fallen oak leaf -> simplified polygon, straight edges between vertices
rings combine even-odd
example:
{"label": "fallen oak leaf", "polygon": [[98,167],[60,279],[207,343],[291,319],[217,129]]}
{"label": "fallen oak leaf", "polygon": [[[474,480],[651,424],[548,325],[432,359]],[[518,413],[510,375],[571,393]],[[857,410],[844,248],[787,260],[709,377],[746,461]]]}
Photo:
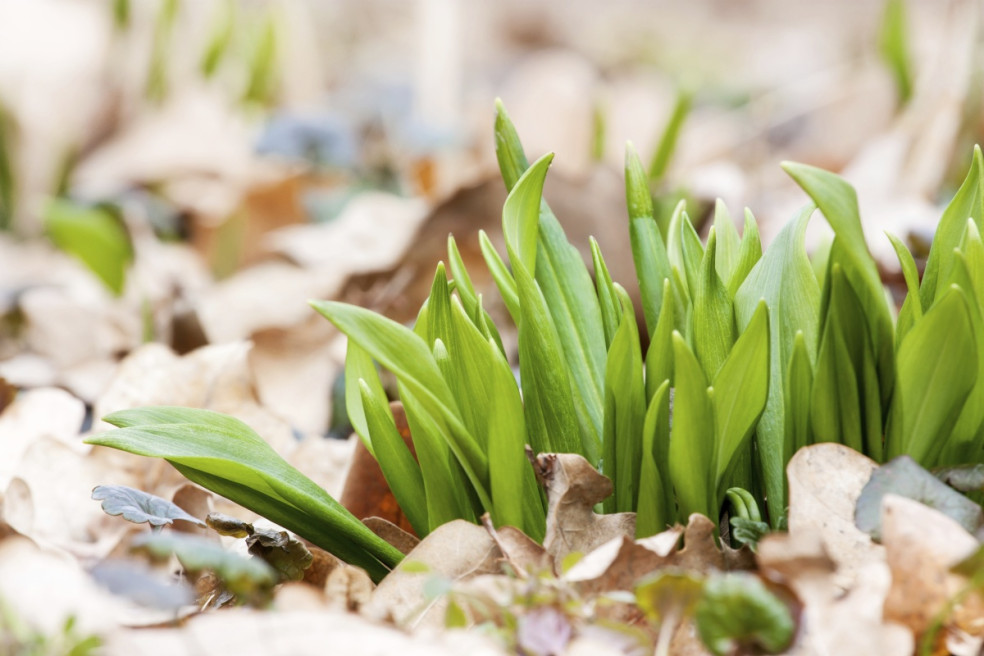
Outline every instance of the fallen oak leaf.
{"label": "fallen oak leaf", "polygon": [[533,465],[538,480],[546,489],[548,505],[546,534],[543,545],[555,564],[563,562],[569,554],[577,552],[586,554],[618,536],[635,537],[635,513],[623,513],[600,515],[594,512],[594,506],[612,494],[613,486],[611,480],[596,471],[584,457],[576,454],[543,454],[533,457],[531,449],[527,448],[527,455]]}
{"label": "fallen oak leaf", "polygon": [[510,526],[503,526],[496,529],[489,514],[485,513],[482,517],[482,523],[502,553],[505,560],[517,576],[524,579],[533,574],[545,571],[553,571],[553,564],[544,547],[537,543],[520,530]]}
{"label": "fallen oak leaf", "polygon": [[159,497],[131,487],[119,485],[100,485],[93,489],[91,499],[102,501],[101,507],[108,515],[121,516],[128,521],[135,523],[148,523],[156,527],[172,524],[177,519],[205,528],[206,523],[190,514],[175,504]]}
{"label": "fallen oak leaf", "polygon": [[[883,499],[882,516],[882,541],[885,546],[887,563],[892,573],[892,583],[884,604],[885,618],[905,625],[918,637],[925,632],[941,608],[960,591],[964,584],[963,576],[949,571],[975,552],[979,545],[976,539],[955,519],[916,500],[888,493]],[[978,596],[971,594],[949,620],[965,630],[975,629],[978,634],[983,628],[979,622],[984,613],[984,605]]]}
{"label": "fallen oak leaf", "polygon": [[420,543],[420,538],[388,520],[380,517],[373,516],[362,519],[363,524],[364,524],[377,535],[385,540],[405,555],[409,553]]}

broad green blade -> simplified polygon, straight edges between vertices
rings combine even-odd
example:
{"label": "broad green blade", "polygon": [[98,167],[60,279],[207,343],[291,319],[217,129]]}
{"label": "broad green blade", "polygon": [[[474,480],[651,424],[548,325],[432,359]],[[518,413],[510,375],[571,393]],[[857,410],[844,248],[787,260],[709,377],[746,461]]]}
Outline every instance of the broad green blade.
{"label": "broad green blade", "polygon": [[[602,427],[602,394],[606,343],[600,308],[591,276],[578,249],[569,243],[563,229],[545,201],[539,201],[539,232],[536,270],[532,273],[545,299],[562,347],[564,358],[568,368],[575,408],[580,426],[582,443],[600,444]],[[495,126],[496,150],[502,176],[510,193],[529,166],[517,133],[502,104],[498,101]]]}
{"label": "broad green blade", "polygon": [[761,243],[756,221],[750,210],[745,210],[745,224],[735,266],[730,278],[727,282],[729,294],[734,299],[739,289],[749,274],[762,256]]}
{"label": "broad green blade", "polygon": [[417,534],[421,537],[429,532],[425,487],[420,467],[397,428],[386,397],[361,378],[358,382],[362,404],[365,410],[365,418],[376,444],[376,458],[387,482],[402,510]]}
{"label": "broad green blade", "polygon": [[371,434],[366,420],[360,387],[360,380],[366,383],[370,388],[374,395],[385,398],[385,393],[376,368],[371,356],[354,341],[347,344],[345,367],[345,404],[349,421],[366,448],[375,457]]}
{"label": "broad green blade", "polygon": [[667,123],[662,133],[650,164],[649,179],[655,183],[661,181],[667,170],[674,151],[685,120],[690,111],[693,95],[690,90],[681,88],[678,92],[677,98]]}
{"label": "broad green blade", "polygon": [[708,394],[707,382],[700,365],[681,335],[673,333],[675,388],[669,455],[670,475],[679,505],[678,519],[685,522],[691,513],[700,513],[710,517],[717,517],[717,509],[713,507],[714,427],[713,410]]}
{"label": "broad green blade", "polygon": [[729,474],[735,465],[737,456],[746,446],[766,405],[768,395],[770,371],[769,357],[770,353],[769,314],[765,300],[759,302],[757,309],[715,378],[713,384],[712,402],[715,428],[714,469],[717,497],[714,501],[723,500],[725,490],[730,486]]}
{"label": "broad green blade", "polygon": [[977,379],[977,346],[965,292],[956,286],[952,286],[932,306],[921,321],[914,326],[898,351],[899,389],[893,403],[888,435],[888,457],[906,454],[926,466],[933,466],[947,440],[960,412]]}
{"label": "broad green blade", "polygon": [[893,390],[895,375],[895,353],[892,315],[876,265],[867,248],[862,228],[855,189],[835,174],[810,166],[788,162],[783,164],[783,168],[815,202],[833,229],[841,248],[842,257],[838,258],[848,281],[860,300],[866,318],[869,334],[876,358],[882,405],[887,408]]}
{"label": "broad green blade", "polygon": [[879,36],[879,52],[893,75],[899,102],[902,106],[907,103],[912,96],[913,88],[913,74],[911,68],[911,56],[909,50],[909,41],[906,20],[905,0],[887,0],[882,20]]}
{"label": "broad green blade", "polygon": [[663,300],[664,280],[670,277],[670,267],[665,244],[655,217],[652,199],[643,165],[630,141],[626,146],[625,169],[626,200],[628,210],[630,243],[641,295],[642,305],[648,331],[651,336],[655,330]]}
{"label": "broad green blade", "polygon": [[908,331],[923,315],[923,310],[920,298],[919,275],[916,263],[910,251],[899,238],[892,234],[886,233],[897,255],[907,287],[907,294],[898,317],[896,331],[896,349],[900,345]]}
{"label": "broad green blade", "polygon": [[968,218],[972,218],[980,231],[984,229],[984,157],[979,146],[975,146],[972,165],[959,189],[945,210],[938,224],[926,264],[921,287],[921,297],[923,310],[927,312],[934,300],[945,289],[948,278],[949,258],[954,248],[958,248]]}
{"label": "broad green blade", "polygon": [[713,225],[717,237],[716,242],[716,270],[721,280],[726,282],[730,280],[739,262],[739,254],[741,247],[741,239],[729,212],[725,204],[721,199],[717,199],[715,206]]}
{"label": "broad green blade", "polygon": [[685,274],[688,292],[692,299],[699,284],[699,274],[704,255],[704,248],[688,214],[684,211],[680,213],[678,223],[680,241],[681,271]]}
{"label": "broad green blade", "polygon": [[617,287],[616,293],[622,308],[622,318],[609,350],[606,367],[605,386],[606,399],[613,400],[606,407],[606,412],[614,412],[614,435],[605,434],[604,451],[606,455],[605,468],[612,473],[611,477],[615,485],[614,504],[616,512],[635,512],[636,505],[642,448],[641,436],[646,407],[642,362],[638,330],[631,301],[624,289]]}
{"label": "broad green blade", "polygon": [[636,528],[636,537],[641,538],[653,535],[666,529],[677,518],[668,464],[669,444],[669,380],[665,381],[656,389],[649,403],[644,420],[642,436],[642,446]]}
{"label": "broad green blade", "polygon": [[693,340],[697,357],[709,379],[714,377],[727,357],[736,339],[736,330],[732,302],[725,287],[718,276],[716,266],[716,233],[712,226],[701,264],[696,286],[692,287],[693,299]]}
{"label": "broad green blade", "polygon": [[[746,327],[757,310],[760,300],[764,299],[769,309],[770,358],[769,393],[767,404],[756,431],[757,451],[767,499],[770,519],[774,528],[785,511],[785,468],[792,453],[784,448],[787,428],[784,402],[785,374],[791,358],[797,333],[802,333],[810,362],[814,359],[817,339],[820,291],[805,250],[805,231],[814,207],[808,206],[791,219],[747,275],[735,296],[735,312],[739,329]],[[746,223],[745,240],[750,238],[749,227]]]}
{"label": "broad green blade", "polygon": [[[332,301],[310,301],[312,307],[328,319],[351,340],[356,342],[383,366],[395,374],[400,384],[413,396],[421,411],[431,415],[430,422],[443,429],[438,432],[448,440],[448,447],[461,464],[483,505],[489,498],[487,477],[488,465],[484,451],[464,425],[454,396],[424,339],[416,333],[398,323],[360,307]],[[410,409],[406,398],[400,393],[409,417]],[[428,310],[427,322],[429,333],[431,318]]]}
{"label": "broad green blade", "polygon": [[[322,489],[284,461],[274,450],[246,425],[234,418],[207,411],[170,407],[125,410],[110,415],[104,420],[121,428],[87,439],[88,443],[121,449],[140,455],[163,458],[174,464],[202,471],[214,477],[252,490],[255,494],[303,512],[311,522],[322,522],[333,530],[334,539],[323,547],[361,560],[352,564],[373,566],[370,561],[379,561],[389,566],[395,565],[401,557],[398,551],[376,536]],[[238,503],[252,500],[231,498]]]}
{"label": "broad green blade", "polygon": [[659,386],[665,381],[673,379],[673,347],[672,334],[675,329],[674,316],[674,301],[669,279],[663,279],[663,300],[657,324],[651,338],[645,361],[647,398],[650,402]]}
{"label": "broad green blade", "polygon": [[425,490],[427,517],[430,531],[447,522],[462,518],[471,521],[476,521],[482,511],[491,508],[491,502],[480,508],[476,508],[471,487],[468,476],[461,471],[461,465],[453,455],[450,445],[453,438],[447,425],[431,415],[408,388],[400,382],[399,394],[407,419],[420,467]]}
{"label": "broad green blade", "polygon": [[794,339],[794,344],[785,379],[785,414],[784,429],[785,433],[784,452],[789,457],[812,442],[810,431],[810,402],[813,376],[808,349],[804,333],[799,330]]}
{"label": "broad green blade", "polygon": [[539,229],[539,218],[543,184],[547,170],[553,158],[553,153],[548,153],[535,162],[520,178],[507,197],[503,210],[503,233],[514,272],[520,263],[531,276],[535,275]]}
{"label": "broad green blade", "polygon": [[622,308],[618,299],[613,282],[597,243],[592,236],[590,240],[590,245],[595,273],[595,281],[601,312],[605,334],[605,345],[609,348],[622,319]]}
{"label": "broad green blade", "polygon": [[508,269],[491,242],[484,230],[479,230],[480,249],[505,305],[514,322],[518,324],[519,316],[519,300],[515,281]]}
{"label": "broad green blade", "polygon": [[597,462],[601,445],[583,438],[571,392],[571,384],[560,341],[541,290],[521,266],[516,272],[520,300],[519,343],[520,374],[528,430],[531,444],[536,452],[581,453],[591,462]]}
{"label": "broad green blade", "polygon": [[125,282],[126,271],[134,256],[128,234],[121,220],[107,207],[83,207],[64,200],[53,200],[47,205],[44,215],[45,228],[49,236],[58,248],[78,259],[116,295],[122,294]]}

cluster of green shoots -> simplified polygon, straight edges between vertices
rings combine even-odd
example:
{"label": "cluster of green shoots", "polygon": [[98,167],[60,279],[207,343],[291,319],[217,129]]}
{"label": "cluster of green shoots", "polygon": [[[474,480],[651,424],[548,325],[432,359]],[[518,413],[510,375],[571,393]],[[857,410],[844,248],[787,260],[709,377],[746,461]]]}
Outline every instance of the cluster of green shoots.
{"label": "cluster of green shoots", "polygon": [[[508,265],[482,233],[482,254],[518,332],[519,383],[495,327],[451,237],[446,264],[438,264],[430,294],[411,329],[357,306],[334,302],[311,303],[348,337],[346,405],[354,428],[375,457],[406,516],[420,536],[453,519],[476,520],[487,511],[497,525],[514,525],[538,540],[544,536],[546,505],[524,451],[579,453],[614,481],[614,494],[603,503],[604,512],[636,511],[639,537],[652,534],[696,511],[717,519],[727,498],[762,502],[772,527],[782,526],[786,506],[784,467],[796,449],[818,441],[839,441],[879,461],[906,453],[927,467],[978,460],[984,436],[984,268],[984,165],[977,149],[970,172],[941,219],[920,283],[915,260],[899,239],[893,237],[909,292],[897,318],[865,241],[855,191],[837,175],[797,163],[783,166],[812,201],[793,217],[763,254],[755,219],[747,211],[741,236],[723,204],[718,203],[707,239],[702,241],[682,203],[662,229],[655,218],[646,172],[630,146],[625,171],[628,225],[649,346],[643,354],[635,309],[626,290],[612,280],[596,242],[590,270],[541,196],[550,154],[529,165],[515,130],[500,104],[495,128],[497,156],[509,194],[502,213]],[[380,577],[400,556],[316,486],[292,469],[243,423],[212,413],[170,407],[120,412],[106,419],[121,427],[90,442],[169,459],[186,477],[275,521]],[[393,372],[414,442],[415,457],[398,433],[377,367]],[[818,208],[835,236],[809,257],[804,244],[806,227]]]}

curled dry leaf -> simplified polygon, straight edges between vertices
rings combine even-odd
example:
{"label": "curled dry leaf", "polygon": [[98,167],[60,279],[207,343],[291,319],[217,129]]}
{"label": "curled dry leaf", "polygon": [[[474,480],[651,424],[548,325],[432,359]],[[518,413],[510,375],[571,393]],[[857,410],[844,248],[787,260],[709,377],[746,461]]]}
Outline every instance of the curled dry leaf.
{"label": "curled dry leaf", "polygon": [[385,540],[406,555],[410,553],[420,542],[419,538],[387,520],[379,517],[368,517],[362,520],[365,525],[377,535]]}
{"label": "curled dry leaf", "polygon": [[822,443],[800,449],[792,458],[787,467],[790,507],[788,516],[790,533],[795,534],[805,530],[817,532],[830,557],[838,566],[840,575],[848,579],[865,562],[883,559],[883,548],[873,542],[869,536],[854,525],[855,508],[862,489],[870,478],[877,465],[874,461],[845,446],[834,443]]}
{"label": "curled dry leaf", "polygon": [[[918,636],[924,632],[943,605],[960,590],[966,579],[950,572],[950,569],[969,555],[979,546],[977,540],[954,519],[917,501],[890,494],[884,497],[882,504],[882,539],[885,546],[887,563],[892,573],[892,583],[884,605],[885,618],[902,623]],[[970,595],[953,618],[961,628],[969,629],[974,628],[970,620],[984,616],[984,604],[978,596]]]}
{"label": "curled dry leaf", "polygon": [[161,498],[131,487],[118,485],[99,485],[92,490],[92,499],[102,501],[101,507],[108,515],[121,516],[132,523],[148,523],[156,527],[172,524],[176,519],[200,526],[206,525],[203,521],[191,515],[173,503]]}
{"label": "curled dry leaf", "polygon": [[538,480],[545,486],[548,500],[548,514],[544,547],[555,563],[561,563],[571,552],[586,554],[618,536],[635,537],[635,513],[600,515],[594,512],[594,506],[612,494],[613,488],[611,480],[596,471],[584,457],[576,454],[540,454],[533,461]]}
{"label": "curled dry leaf", "polygon": [[445,604],[440,600],[427,600],[424,593],[425,583],[434,576],[453,581],[463,581],[482,574],[499,573],[502,553],[484,528],[463,520],[456,520],[438,527],[420,542],[389,575],[378,584],[370,605],[372,613],[390,614],[401,622],[411,621],[415,626],[423,622],[429,625],[442,626]]}
{"label": "curled dry leaf", "polygon": [[811,656],[825,654],[852,656],[880,655],[885,656],[912,653],[914,644],[911,634],[902,626],[884,622],[881,607],[890,583],[890,574],[884,563],[877,560],[870,560],[856,568],[851,589],[845,590],[837,584],[834,575],[837,565],[827,552],[820,531],[815,527],[802,527],[797,532],[769,534],[758,545],[757,559],[762,575],[786,585],[795,593],[803,607],[800,617],[800,630],[797,640],[787,653],[792,656]]}
{"label": "curled dry leaf", "polygon": [[532,574],[553,570],[553,564],[544,547],[537,543],[520,530],[510,526],[504,526],[498,529],[494,527],[489,514],[485,513],[482,517],[483,524],[502,553],[506,561],[514,573],[521,578],[525,578]]}

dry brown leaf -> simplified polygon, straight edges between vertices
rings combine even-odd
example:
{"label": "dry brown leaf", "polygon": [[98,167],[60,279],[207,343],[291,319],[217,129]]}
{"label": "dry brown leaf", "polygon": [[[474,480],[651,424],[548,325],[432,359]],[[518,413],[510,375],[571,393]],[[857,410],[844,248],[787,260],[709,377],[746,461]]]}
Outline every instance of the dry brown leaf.
{"label": "dry brown leaf", "polygon": [[[194,517],[204,521],[212,510],[212,493],[194,484],[186,483],[178,488],[172,496],[172,502]],[[180,532],[195,534],[206,537],[215,534],[206,527],[199,527],[189,522],[180,522],[173,525],[173,529]]]}
{"label": "dry brown leaf", "polygon": [[[917,636],[921,635],[947,600],[957,594],[965,582],[963,577],[950,573],[949,569],[979,548],[977,540],[951,518],[917,501],[889,494],[882,501],[882,542],[885,547],[886,559],[892,574],[892,583],[884,605],[885,618],[906,625]],[[979,633],[982,627],[979,619],[984,617],[984,605],[978,596],[971,595],[954,618],[961,628]]]}
{"label": "dry brown leaf", "polygon": [[0,489],[4,488],[19,471],[18,464],[31,445],[43,438],[51,438],[63,444],[73,446],[79,454],[88,451],[77,437],[85,416],[85,408],[82,402],[63,390],[54,388],[41,388],[21,392],[0,416]]}
{"label": "dry brown leaf", "polygon": [[482,516],[482,522],[514,573],[520,578],[526,578],[530,575],[553,570],[553,563],[543,547],[517,528],[510,526],[503,526],[497,529],[493,525],[490,515],[487,513]]}
{"label": "dry brown leaf", "polygon": [[[373,596],[370,612],[381,615],[389,613],[400,622],[410,622],[414,626],[443,626],[444,600],[427,600],[423,594],[425,583],[429,577],[437,576],[454,581],[463,581],[482,574],[499,573],[502,555],[495,543],[484,528],[463,520],[454,520],[435,529],[388,575],[379,583]],[[428,572],[412,571],[415,567],[409,563],[423,564]]]}
{"label": "dry brown leaf", "polygon": [[387,520],[379,517],[366,517],[361,521],[377,535],[385,540],[405,555],[410,553],[420,542],[419,538]]}
{"label": "dry brown leaf", "polygon": [[538,479],[546,489],[548,501],[548,509],[546,535],[543,545],[555,564],[562,563],[565,557],[572,553],[587,554],[618,536],[635,537],[635,513],[600,515],[594,512],[594,506],[612,494],[613,488],[611,480],[596,471],[584,457],[576,454],[541,454],[535,458],[534,465]]}
{"label": "dry brown leaf", "polygon": [[884,621],[881,608],[890,583],[890,576],[887,566],[877,560],[868,560],[855,568],[852,588],[844,590],[833,575],[837,565],[827,553],[820,532],[814,527],[800,529],[797,533],[775,533],[765,536],[758,545],[757,559],[763,575],[786,585],[796,594],[803,608],[800,618],[800,632],[788,655],[805,656],[835,654],[849,656],[880,655],[886,656],[911,653],[914,645],[911,634],[902,626]]}
{"label": "dry brown leaf", "polygon": [[854,526],[854,512],[858,496],[877,465],[874,461],[843,445],[832,443],[821,443],[801,449],[793,457],[787,467],[789,486],[789,531],[794,534],[804,530],[814,530],[819,533],[827,552],[837,565],[840,575],[846,579],[844,586],[849,587],[851,574],[866,562],[872,560],[884,560],[884,548],[874,543],[869,536]]}

